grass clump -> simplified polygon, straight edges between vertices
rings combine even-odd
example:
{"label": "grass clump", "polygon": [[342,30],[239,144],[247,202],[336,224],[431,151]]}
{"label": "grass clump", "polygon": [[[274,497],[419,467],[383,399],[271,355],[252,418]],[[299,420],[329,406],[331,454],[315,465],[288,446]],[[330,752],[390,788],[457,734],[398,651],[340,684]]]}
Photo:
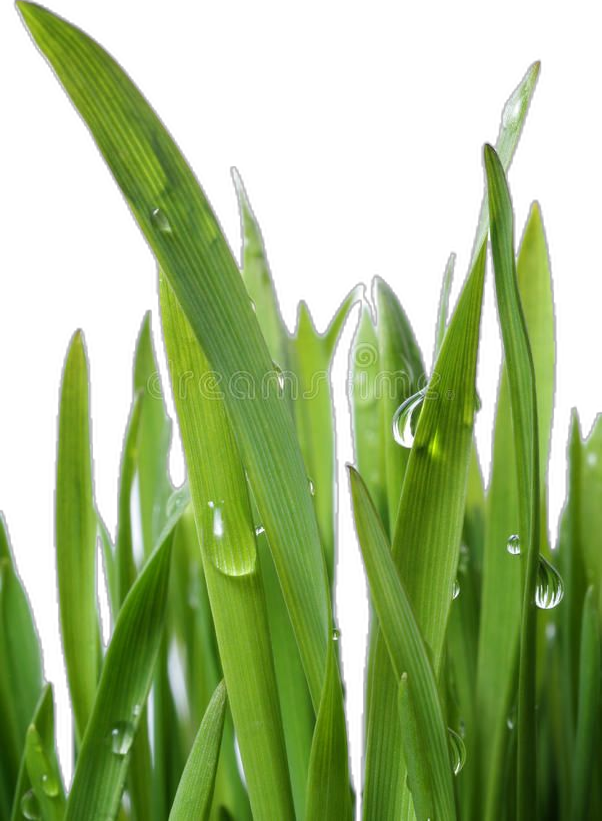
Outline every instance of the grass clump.
{"label": "grass clump", "polygon": [[[523,126],[540,67],[533,65],[506,103],[496,147],[485,147],[486,192],[468,275],[451,316],[448,308],[454,257],[447,264],[436,328],[436,356],[430,373],[396,294],[381,279],[376,282],[374,307],[364,306],[354,342],[352,404],[357,465],[349,468],[351,498],[373,606],[366,677],[365,752],[361,797],[350,784],[344,698],[332,601],[336,567],[335,454],[332,400],[327,376],[340,330],[359,292],[349,294],[324,334],[318,333],[304,303],[292,335],[281,317],[258,225],[240,178],[235,174],[244,238],[241,265],[233,258],[206,197],[171,137],[122,69],[86,34],[37,5],[17,3],[26,25],[90,129],[157,260],[163,338],[187,467],[187,482],[174,489],[167,468],[172,426],[156,383],[157,370],[149,316],[143,322],[134,359],[134,389],[119,478],[119,521],[114,537],[108,533],[94,499],[88,401],[88,365],[82,333],[75,333],[67,354],[60,400],[56,495],[56,554],[63,647],[74,720],[75,777],[66,790],[56,754],[52,686],[44,682],[38,638],[3,523],[0,532],[0,817],[10,819],[216,819],[350,819],[359,808],[365,819],[594,819],[602,813],[600,738],[600,555],[601,425],[584,440],[574,417],[569,444],[569,492],[554,553],[548,539],[546,479],[554,384],[554,324],[549,264],[540,209],[533,205],[518,251],[506,175]],[[476,375],[488,235],[505,353],[497,404],[491,477],[485,490],[475,443]],[[108,647],[101,642],[96,585],[98,543],[109,595],[112,625]]]}

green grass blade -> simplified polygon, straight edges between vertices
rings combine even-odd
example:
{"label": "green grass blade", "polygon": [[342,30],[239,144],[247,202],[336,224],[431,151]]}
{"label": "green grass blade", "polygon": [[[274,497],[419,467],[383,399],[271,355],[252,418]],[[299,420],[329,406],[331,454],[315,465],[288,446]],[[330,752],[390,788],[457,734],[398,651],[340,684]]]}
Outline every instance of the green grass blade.
{"label": "green grass blade", "polygon": [[572,804],[570,818],[575,819],[587,818],[592,778],[596,759],[596,740],[598,731],[600,700],[600,637],[599,620],[593,587],[589,587],[584,601],[581,639],[579,673],[579,691],[575,749],[572,774]]}
{"label": "green grass blade", "polygon": [[[429,661],[427,648],[422,637],[408,597],[397,571],[384,529],[360,475],[351,467],[349,471],[356,526],[373,601],[380,627],[399,686],[402,675],[406,672],[413,694],[411,698],[401,698],[402,703],[409,701],[413,709],[415,725],[409,720],[410,748],[415,750],[418,738],[422,760],[407,762],[412,778],[412,788],[417,791],[413,801],[420,819],[430,817],[452,819],[455,815],[452,776],[445,725],[435,675]],[[404,731],[408,722],[407,718],[402,722]]]}
{"label": "green grass blade", "polygon": [[96,586],[96,542],[97,520],[93,497],[92,464],[89,423],[89,374],[82,332],[77,332],[71,340],[63,374],[60,402],[56,489],[56,550],[60,615],[64,654],[77,738],[82,740],[93,706],[99,673],[99,629]]}
{"label": "green grass blade", "polygon": [[262,585],[257,564],[256,538],[245,476],[224,403],[215,396],[204,396],[200,390],[185,394],[178,390],[184,374],[194,374],[196,384],[209,369],[209,365],[174,293],[162,275],[160,286],[163,325],[176,407],[187,464],[191,495],[200,542],[206,581],[214,619],[221,660],[254,816],[258,819],[294,817],[292,799]]}
{"label": "green grass blade", "polygon": [[397,516],[402,486],[409,456],[408,450],[399,446],[392,434],[393,417],[398,407],[425,384],[425,371],[422,356],[407,316],[393,291],[380,277],[375,278],[375,297],[377,317],[376,327],[379,353],[379,393],[387,492],[388,532],[393,533]]}
{"label": "green grass blade", "polygon": [[[484,561],[483,590],[477,687],[482,736],[481,766],[485,785],[484,796],[487,818],[495,818],[501,800],[503,760],[509,741],[506,722],[515,699],[516,669],[521,613],[521,562],[506,552],[505,547],[509,536],[519,532],[519,521],[514,439],[507,372],[503,368],[496,415],[492,468],[487,507],[487,532]],[[540,470],[542,477],[547,468],[554,388],[554,324],[550,269],[540,210],[536,203],[531,209],[523,235],[517,262],[518,285],[528,331],[532,346],[537,394]],[[545,521],[547,502],[543,490],[541,502],[541,518]]]}
{"label": "green grass blade", "polygon": [[118,584],[118,604],[120,608],[137,576],[137,570],[134,556],[132,512],[132,499],[138,453],[138,443],[143,399],[142,394],[137,394],[134,399],[130,414],[124,439],[124,444],[120,469],[118,500],[118,521],[115,550]]}
{"label": "green grass blade", "polygon": [[150,311],[144,317],[137,344],[134,363],[134,395],[140,394],[142,398],[140,429],[138,437],[138,454],[136,462],[143,548],[145,556],[150,555],[167,517],[166,508],[168,499],[172,491],[168,465],[171,436],[171,423],[166,412],[158,366],[153,346]]}
{"label": "green grass blade", "polygon": [[158,546],[131,589],[120,611],[106,656],[91,717],[82,744],[67,805],[66,821],[91,821],[99,816],[108,819],[116,818],[127,772],[132,745],[141,720],[143,709],[151,684],[164,625],[173,529],[181,512],[177,512],[169,521]]}
{"label": "green grass blade", "polygon": [[208,706],[183,773],[169,817],[169,821],[206,821],[209,815],[214,788],[219,754],[223,731],[226,709],[226,689],[223,680],[218,686]]}
{"label": "green grass blade", "polygon": [[232,173],[239,204],[243,240],[242,259],[242,276],[250,298],[253,303],[259,324],[272,358],[285,373],[289,369],[288,354],[288,333],[280,312],[276,292],[270,271],[260,228],[252,208],[241,178],[237,170],[233,168]]}
{"label": "green grass blade", "polygon": [[446,330],[449,312],[449,305],[455,265],[456,256],[453,252],[449,257],[445,269],[442,284],[436,329],[435,346],[435,360],[440,350]]}
{"label": "green grass blade", "polygon": [[307,801],[305,819],[309,821],[330,821],[335,818],[345,821],[352,821],[352,811],[348,764],[348,756],[343,695],[334,643],[332,642],[328,652],[328,661],[323,694],[316,720],[316,725],[312,744],[307,789]]}
{"label": "green grass blade", "polygon": [[[75,27],[38,6],[20,1],[17,5],[35,41],[49,61],[90,130],[170,284],[210,364],[223,386],[225,403],[269,541],[297,639],[315,706],[319,703],[324,675],[328,634],[329,596],[316,519],[291,416],[278,393],[277,380],[270,380],[270,390],[262,390],[273,371],[272,361],[235,261],[208,202],[184,158],[144,98],[121,69],[100,46]],[[231,389],[241,371],[245,373],[254,389],[243,395]]]}
{"label": "green grass blade", "polygon": [[497,298],[509,386],[516,455],[519,522],[519,533],[525,562],[521,624],[518,707],[518,757],[517,810],[519,820],[535,818],[536,739],[535,692],[535,589],[539,554],[540,532],[539,446],[534,366],[518,288],[513,245],[513,218],[511,202],[502,165],[493,148],[486,146],[485,153],[489,206],[491,218],[491,238]]}
{"label": "green grass blade", "polygon": [[380,371],[378,338],[369,306],[364,305],[358,327],[353,342],[351,354],[352,386],[351,407],[353,422],[354,446],[356,461],[360,472],[365,481],[382,521],[388,526],[388,510],[385,462],[385,436],[389,435],[390,431],[384,431],[381,416],[378,410],[379,383],[378,376]]}
{"label": "green grass blade", "polygon": [[25,741],[25,735],[42,687],[42,665],[40,645],[28,599],[15,567],[4,517],[0,512],[0,714],[3,718],[0,722],[0,807],[6,818],[9,814]]}
{"label": "green grass blade", "polygon": [[54,722],[54,707],[51,687],[47,685],[27,733],[25,753],[25,760],[29,781],[44,821],[61,821],[65,811],[65,795],[55,745]]}

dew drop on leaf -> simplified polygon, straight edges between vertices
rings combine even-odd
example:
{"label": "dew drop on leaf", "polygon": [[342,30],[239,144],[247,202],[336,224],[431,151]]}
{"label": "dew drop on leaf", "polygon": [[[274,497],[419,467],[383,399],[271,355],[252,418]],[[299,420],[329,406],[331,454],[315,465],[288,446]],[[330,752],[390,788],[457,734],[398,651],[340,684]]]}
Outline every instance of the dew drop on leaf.
{"label": "dew drop on leaf", "polygon": [[284,392],[285,380],[284,374],[281,367],[274,361],[272,361],[273,370],[275,374],[277,379],[278,391],[281,396]]}
{"label": "dew drop on leaf", "polygon": [[333,641],[337,642],[339,639],[341,634],[339,629],[335,627],[332,631],[332,637]]}
{"label": "dew drop on leaf", "polygon": [[164,212],[159,208],[155,208],[151,213],[151,221],[157,230],[165,234],[172,234],[172,228],[168,219]]}
{"label": "dew drop on leaf", "polygon": [[315,496],[315,486],[313,481],[310,476],[309,478],[308,476],[308,483],[309,491],[312,497]]}
{"label": "dew drop on leaf", "polygon": [[401,446],[407,448],[411,448],[414,442],[416,424],[414,417],[416,411],[420,409],[425,397],[425,391],[420,391],[410,397],[401,404],[396,411],[393,418],[393,435],[396,442]]}
{"label": "dew drop on leaf", "polygon": [[29,821],[39,821],[42,817],[38,800],[33,790],[29,789],[22,797],[20,803],[20,808],[22,816]]}
{"label": "dew drop on leaf", "polygon": [[109,733],[108,739],[112,752],[118,756],[126,756],[132,745],[135,733],[134,727],[132,723],[128,721],[118,721],[112,727]]}
{"label": "dew drop on leaf", "polygon": [[508,553],[512,555],[520,555],[520,540],[518,534],[512,534],[508,539],[506,548]]}
{"label": "dew drop on leaf", "polygon": [[460,586],[459,580],[456,578],[453,583],[452,590],[452,600],[453,600],[457,599],[460,594],[461,589]]}
{"label": "dew drop on leaf", "polygon": [[466,749],[463,741],[459,734],[450,728],[448,726],[448,742],[453,774],[458,775],[464,766],[466,758]]}
{"label": "dew drop on leaf", "polygon": [[564,594],[564,585],[561,577],[557,570],[540,554],[537,573],[537,577],[535,595],[535,602],[538,608],[546,610],[552,609],[558,605],[562,599]]}
{"label": "dew drop on leaf", "polygon": [[265,528],[261,525],[259,525],[255,527],[255,534],[257,537],[265,533]]}
{"label": "dew drop on leaf", "polygon": [[59,785],[57,780],[52,774],[48,773],[44,773],[41,778],[41,783],[44,793],[48,796],[52,798],[57,796],[59,792]]}

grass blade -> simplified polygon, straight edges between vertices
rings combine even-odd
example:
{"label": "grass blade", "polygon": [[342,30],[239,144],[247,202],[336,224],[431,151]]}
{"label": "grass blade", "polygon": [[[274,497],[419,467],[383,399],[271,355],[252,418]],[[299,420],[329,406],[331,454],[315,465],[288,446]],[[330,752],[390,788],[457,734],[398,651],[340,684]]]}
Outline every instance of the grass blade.
{"label": "grass blade", "polygon": [[56,551],[60,615],[64,654],[77,738],[81,742],[93,707],[99,673],[99,650],[100,642],[96,592],[96,545],[97,519],[93,496],[89,409],[89,375],[83,335],[79,330],[71,339],[64,370],[60,400],[56,492]]}
{"label": "grass blade", "polygon": [[600,641],[599,618],[595,601],[594,588],[589,587],[584,601],[581,639],[579,673],[579,689],[577,727],[572,774],[572,802],[570,818],[575,819],[587,818],[591,785],[596,757],[596,741],[599,730],[600,684]]}
{"label": "grass blade", "polygon": [[292,800],[263,591],[257,565],[256,537],[244,471],[223,402],[216,396],[204,396],[202,391],[185,394],[178,388],[185,374],[194,374],[197,385],[210,367],[168,281],[161,276],[160,286],[163,325],[176,407],[187,464],[191,495],[222,664],[254,817],[260,819],[294,817]]}
{"label": "grass blade", "polygon": [[[272,362],[235,261],[208,202],[182,155],[144,98],[121,69],[100,46],[72,25],[34,4],[19,2],[18,7],[35,41],[49,61],[90,130],[170,284],[211,366],[223,383],[226,406],[268,538],[301,653],[314,704],[319,704],[325,668],[330,603],[316,519],[292,420],[273,379],[267,392],[260,390],[273,371]],[[241,371],[245,373],[254,389],[241,395],[231,389]]]}
{"label": "grass blade", "polygon": [[356,527],[368,578],[373,602],[399,687],[404,673],[412,684],[412,697],[400,695],[400,701],[408,707],[409,700],[413,721],[405,717],[401,728],[409,733],[409,743],[403,742],[407,749],[415,750],[418,745],[421,753],[415,760],[413,756],[407,766],[421,769],[410,771],[415,809],[419,818],[455,818],[452,776],[445,725],[435,676],[408,597],[398,574],[382,524],[360,476],[353,468],[349,469]]}
{"label": "grass blade", "polygon": [[0,714],[2,718],[0,726],[0,810],[3,817],[9,817],[23,753],[26,731],[42,688],[42,666],[40,645],[28,600],[15,567],[4,517],[0,513]]}
{"label": "grass blade", "polygon": [[125,780],[132,746],[151,684],[164,624],[173,529],[181,512],[177,512],[169,521],[158,546],[130,591],[119,614],[105,660],[92,713],[82,744],[67,805],[66,821],[91,821],[99,815],[110,820],[116,817]]}
{"label": "grass blade", "polygon": [[226,689],[223,680],[218,686],[209,703],[182,776],[169,817],[169,821],[204,821],[208,818],[215,784],[216,773],[226,711]]}
{"label": "grass blade", "polygon": [[331,643],[328,653],[328,661],[323,694],[316,721],[316,725],[312,743],[307,790],[307,802],[305,818],[309,821],[330,821],[335,818],[345,821],[351,821],[352,815],[351,797],[349,779],[345,716],[343,702],[343,695],[334,643]]}
{"label": "grass blade", "polygon": [[455,266],[456,256],[453,252],[449,257],[445,269],[442,284],[435,339],[435,354],[434,358],[435,360],[441,348],[447,325],[449,310],[449,304]]}
{"label": "grass blade", "polygon": [[489,207],[491,218],[491,238],[497,298],[508,378],[516,454],[519,524],[519,535],[525,558],[519,672],[518,719],[518,761],[517,810],[519,820],[535,818],[536,749],[535,684],[535,589],[539,555],[540,533],[539,438],[537,423],[537,406],[533,361],[518,287],[514,256],[512,207],[502,165],[493,148],[486,146],[485,153]]}

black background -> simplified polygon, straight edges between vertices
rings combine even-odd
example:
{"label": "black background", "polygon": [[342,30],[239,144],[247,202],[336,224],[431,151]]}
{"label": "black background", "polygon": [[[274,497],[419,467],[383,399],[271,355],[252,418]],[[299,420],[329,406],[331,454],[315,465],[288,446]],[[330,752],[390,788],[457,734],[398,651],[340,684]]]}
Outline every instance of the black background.
{"label": "black background", "polygon": [[[432,44],[431,33],[377,15],[325,21],[324,15],[290,10],[245,18],[233,7],[214,14],[182,6],[149,8],[141,22],[139,4],[119,4],[119,14],[100,3],[79,4],[54,0],[53,9],[77,23],[107,47],[141,87],[193,166],[237,255],[240,246],[238,212],[229,168],[238,167],[262,229],[285,320],[292,327],[299,299],[307,300],[319,329],[325,327],[351,286],[382,275],[398,294],[430,363],[441,278],[450,251],[458,253],[453,300],[465,275],[482,196],[481,144],[496,139],[502,106],[533,60],[542,60],[542,75],[510,176],[519,236],[533,198],[541,203],[552,261],[557,317],[557,406],[550,476],[552,533],[562,503],[565,483],[565,444],[571,407],[577,406],[587,431],[599,406],[596,355],[600,349],[594,317],[597,307],[599,204],[588,202],[597,174],[592,119],[598,100],[594,62],[584,45],[577,60],[535,38],[523,49],[513,38],[464,46],[450,35],[447,48]],[[117,480],[122,439],[131,401],[131,357],[142,316],[149,307],[158,330],[155,264],[85,129],[14,14],[4,23],[11,42],[11,67],[5,92],[5,170],[10,208],[3,218],[4,245],[1,336],[2,398],[0,501],[44,644],[46,677],[56,684],[61,754],[68,749],[67,697],[59,644],[54,568],[53,501],[57,398],[64,354],[74,329],[84,328],[90,360],[96,497],[111,531],[115,527]],[[340,468],[340,533],[337,608],[341,627],[354,774],[359,783],[363,673],[367,611],[362,571],[350,517],[344,462],[353,460],[344,384],[355,313],[341,342],[334,369]],[[500,354],[492,285],[488,280],[478,385],[484,403],[476,424],[479,442],[487,466]],[[183,479],[182,458],[176,445],[172,461],[174,481]]]}

